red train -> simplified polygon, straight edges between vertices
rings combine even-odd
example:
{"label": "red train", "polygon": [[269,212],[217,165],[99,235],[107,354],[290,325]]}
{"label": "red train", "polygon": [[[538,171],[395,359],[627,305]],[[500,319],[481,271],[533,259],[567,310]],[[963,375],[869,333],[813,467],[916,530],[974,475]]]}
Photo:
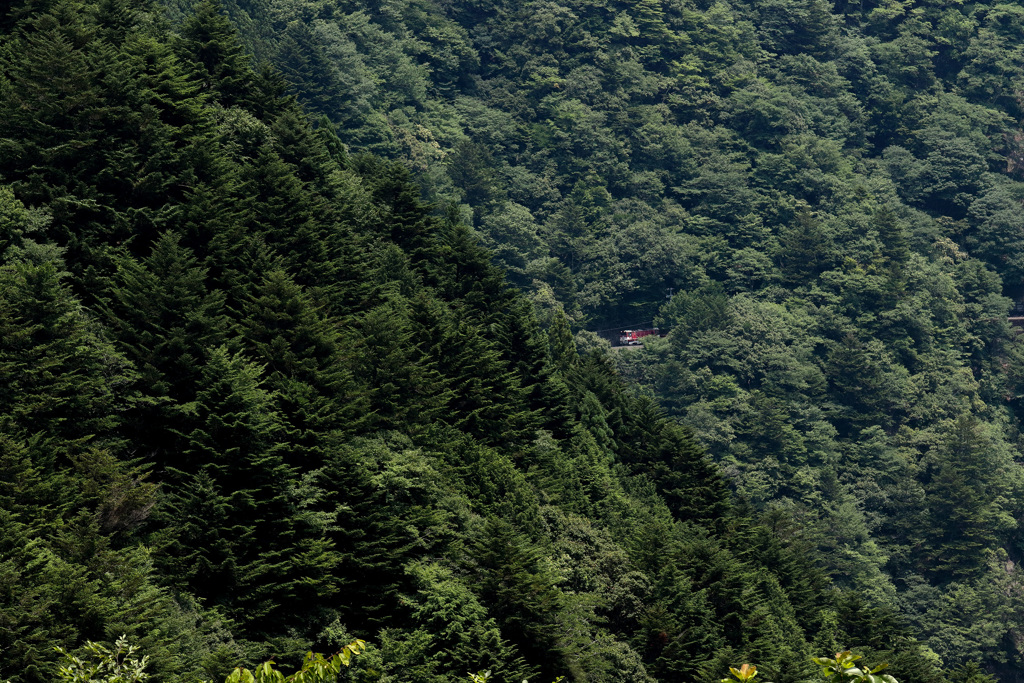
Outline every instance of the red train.
{"label": "red train", "polygon": [[619,346],[640,344],[642,339],[649,336],[658,336],[660,333],[658,328],[647,328],[649,329],[629,330],[622,330],[619,335]]}

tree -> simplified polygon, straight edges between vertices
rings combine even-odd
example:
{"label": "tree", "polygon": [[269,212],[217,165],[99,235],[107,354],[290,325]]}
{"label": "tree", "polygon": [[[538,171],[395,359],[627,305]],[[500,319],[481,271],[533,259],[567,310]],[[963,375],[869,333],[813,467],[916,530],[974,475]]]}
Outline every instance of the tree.
{"label": "tree", "polygon": [[987,436],[982,424],[971,415],[962,415],[948,426],[946,437],[934,454],[925,483],[925,502],[928,512],[928,523],[924,530],[926,542],[922,569],[942,580],[959,579],[974,576],[983,569],[984,551],[998,546],[1003,535],[1016,526],[1015,521],[1004,509],[1003,502],[1008,486],[1005,464]]}
{"label": "tree", "polygon": [[117,271],[109,280],[99,308],[119,347],[139,371],[141,392],[148,398],[133,405],[125,427],[138,448],[162,467],[172,456],[167,430],[180,428],[183,415],[182,405],[193,401],[201,378],[203,365],[211,348],[224,342],[227,319],[224,308],[226,298],[224,292],[210,287],[207,268],[201,266],[192,251],[182,245],[178,234],[167,232],[159,238],[148,257],[141,262],[127,255],[119,257]]}
{"label": "tree", "polygon": [[[339,559],[323,538],[324,529],[311,528],[293,498],[299,483],[295,467],[288,465],[290,444],[275,406],[273,394],[263,388],[263,370],[222,346],[212,350],[204,367],[192,409],[176,432],[178,437],[174,457],[168,458],[165,479],[171,491],[157,513],[166,528],[157,533],[160,549],[158,562],[173,582],[233,614],[248,614],[247,628],[258,635],[275,623],[301,624],[318,610],[314,596],[327,597],[338,589],[333,571]],[[292,602],[306,605],[309,610],[296,610]]]}
{"label": "tree", "polygon": [[133,403],[129,388],[135,379],[133,369],[114,349],[86,313],[65,283],[54,262],[40,264],[22,263],[0,267],[0,375],[6,388],[0,401],[0,423],[13,432],[50,442],[53,447],[42,466],[47,469],[65,466],[78,454],[98,445],[116,443],[117,413]]}
{"label": "tree", "polygon": [[503,635],[521,651],[528,661],[535,662],[546,669],[557,666],[552,647],[556,633],[555,617],[562,599],[549,570],[543,564],[539,550],[527,542],[508,522],[490,517],[470,549],[470,563],[468,568],[478,589],[480,599],[501,628]]}
{"label": "tree", "polygon": [[191,65],[196,78],[203,84],[204,90],[212,95],[226,107],[248,105],[250,101],[254,78],[246,52],[228,18],[224,15],[219,0],[203,0],[196,5],[194,12],[184,23],[176,48],[185,62]]}
{"label": "tree", "polygon": [[144,656],[140,659],[133,656],[140,650],[138,646],[128,644],[127,636],[123,635],[114,642],[113,650],[101,644],[88,641],[85,646],[91,661],[81,659],[58,647],[57,652],[65,659],[58,668],[57,675],[59,679],[68,683],[144,683],[150,676],[145,670],[148,664],[149,656]]}
{"label": "tree", "polygon": [[502,679],[519,680],[530,675],[529,668],[517,651],[502,634],[495,619],[490,615],[466,583],[444,567],[436,564],[416,563],[409,567],[416,577],[418,586],[413,599],[415,606],[412,616],[418,628],[430,635],[429,649],[435,654],[430,658],[441,672],[447,672],[448,676],[469,671],[488,671]]}
{"label": "tree", "polygon": [[291,439],[308,450],[305,468],[310,469],[323,460],[323,441],[327,434],[340,430],[352,432],[358,430],[358,423],[365,412],[365,402],[348,367],[349,361],[344,350],[347,340],[339,331],[337,323],[312,301],[308,293],[298,286],[285,270],[278,268],[265,273],[255,289],[243,299],[239,325],[243,341],[252,358],[266,365],[268,387],[274,391],[280,410],[290,429],[298,431]]}

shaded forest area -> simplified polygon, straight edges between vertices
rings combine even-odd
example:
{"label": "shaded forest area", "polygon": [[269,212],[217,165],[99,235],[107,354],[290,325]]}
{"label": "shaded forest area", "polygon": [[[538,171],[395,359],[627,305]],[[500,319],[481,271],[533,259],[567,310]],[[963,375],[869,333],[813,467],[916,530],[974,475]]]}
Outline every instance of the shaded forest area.
{"label": "shaded forest area", "polygon": [[[717,681],[730,664],[751,661],[778,683],[812,676],[807,657],[851,648],[885,660],[902,683],[1014,680],[1024,664],[1020,554],[1021,483],[1018,416],[1024,353],[1004,320],[1024,274],[1018,97],[1023,10],[995,3],[830,5],[819,0],[748,2],[443,2],[19,0],[0,10],[0,598],[0,678],[22,683],[49,680],[56,647],[130,635],[164,681],[212,679],[271,657],[296,664],[308,647],[330,652],[359,636],[372,644],[348,674],[352,681],[445,681],[488,668],[501,680],[564,675],[575,681]],[[654,317],[670,335],[614,358],[585,330]]]}
{"label": "shaded forest area", "polygon": [[[999,2],[827,2],[823,0],[439,2],[365,3],[311,0],[287,6],[230,0],[224,3],[253,54],[279,67],[306,108],[326,116],[355,143],[412,167],[427,196],[444,206],[453,202],[514,283],[532,300],[543,325],[564,314],[576,330],[622,327],[653,318],[669,337],[615,358],[621,370],[694,434],[754,513],[810,547],[832,582],[896,613],[947,669],[975,660],[1004,678],[1016,677],[1021,665],[1021,343],[1005,322],[1010,303],[1024,293],[1021,141],[1024,10]],[[584,349],[601,345],[591,334],[578,334]]]}

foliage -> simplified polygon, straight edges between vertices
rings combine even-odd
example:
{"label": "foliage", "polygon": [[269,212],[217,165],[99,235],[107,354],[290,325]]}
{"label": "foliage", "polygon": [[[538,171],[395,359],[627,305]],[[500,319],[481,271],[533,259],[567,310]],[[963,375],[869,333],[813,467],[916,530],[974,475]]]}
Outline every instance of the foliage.
{"label": "foliage", "polygon": [[876,683],[880,681],[887,683],[895,683],[896,679],[887,674],[875,675],[887,668],[888,664],[883,663],[869,670],[862,669],[856,662],[864,657],[853,654],[849,651],[844,651],[836,654],[834,658],[822,657],[813,658],[814,663],[820,667],[822,674],[826,680],[834,676],[836,680],[847,681],[854,681],[858,683]]}
{"label": "foliage", "polygon": [[127,637],[123,635],[116,640],[112,649],[100,644],[89,641],[84,646],[88,660],[79,658],[58,647],[57,652],[64,658],[57,670],[58,679],[70,683],[144,683],[151,675],[145,672],[148,662],[148,656],[144,656],[140,659],[133,656],[138,652],[139,646],[129,645]]}
{"label": "foliage", "polygon": [[753,680],[757,673],[757,667],[749,664],[744,664],[739,668],[730,667],[729,671],[732,678],[726,678],[722,679],[722,683],[730,682],[734,680],[743,683]]}
{"label": "foliage", "polygon": [[[482,670],[507,679],[560,674],[586,681],[712,680],[725,661],[748,658],[781,683],[809,677],[808,653],[850,646],[888,660],[903,683],[935,683],[944,676],[1017,675],[1022,657],[1020,420],[1024,348],[1004,318],[1022,288],[1020,11],[989,0],[948,3],[649,0],[469,1],[62,0],[6,3],[0,11],[0,621],[1,674],[22,683],[46,680],[52,649],[129,633],[150,653],[154,676],[173,682],[225,676],[241,662],[274,660],[298,666],[304,651],[338,649],[356,623],[376,640],[341,676],[436,682]],[[668,336],[614,352],[592,330],[615,330],[654,320]]]}
{"label": "foliage", "polygon": [[305,655],[301,667],[293,673],[287,676],[275,667],[273,661],[266,661],[251,671],[243,667],[238,667],[225,679],[225,683],[329,683],[338,679],[343,667],[349,667],[353,657],[367,649],[365,641],[355,640],[330,657],[310,651]]}
{"label": "foliage", "polygon": [[[821,680],[828,681],[834,677],[836,681],[849,681],[859,683],[896,683],[896,679],[887,674],[875,675],[888,667],[888,663],[883,663],[871,669],[866,671],[855,663],[863,657],[848,650],[836,654],[834,658],[824,657],[812,657],[811,659],[820,669]],[[739,668],[730,667],[730,678],[724,678],[720,683],[732,683],[736,681],[740,683],[746,683],[753,680],[757,674],[757,667],[749,664],[744,664]]]}

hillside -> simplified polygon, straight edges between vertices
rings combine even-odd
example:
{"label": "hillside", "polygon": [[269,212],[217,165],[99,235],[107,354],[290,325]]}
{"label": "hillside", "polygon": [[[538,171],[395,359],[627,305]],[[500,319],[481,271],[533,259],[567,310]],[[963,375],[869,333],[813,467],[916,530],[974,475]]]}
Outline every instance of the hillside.
{"label": "hillside", "polygon": [[1012,300],[1024,295],[1021,153],[1022,10],[1001,2],[824,2],[820,0],[439,2],[367,3],[313,0],[286,6],[231,0],[224,4],[253,53],[281,68],[305,108],[329,117],[353,144],[407,163],[428,195],[443,205],[452,202],[547,322],[565,313],[583,345],[600,345],[586,330],[625,328],[652,319],[671,334],[636,354],[618,354],[622,372],[649,390],[671,417],[688,426],[756,514],[797,530],[834,583],[895,612],[948,669],[975,661],[1009,681],[1021,668],[1021,343],[1005,322]]}
{"label": "hillside", "polygon": [[620,380],[607,355],[578,353],[564,315],[539,326],[528,299],[507,285],[455,211],[432,212],[403,165],[352,150],[327,121],[308,118],[272,69],[254,69],[231,25],[209,2],[174,27],[152,3],[20,2],[2,14],[0,105],[0,365],[3,437],[0,441],[0,677],[19,683],[52,680],[53,649],[127,635],[150,656],[156,681],[196,681],[272,657],[287,666],[309,647],[330,651],[357,635],[372,642],[352,680],[443,681],[488,668],[503,680],[566,675],[574,680],[643,681],[718,677],[726,664],[750,658],[792,680],[811,651],[852,640],[893,654],[908,682],[940,675],[891,613],[852,594],[825,590],[828,581],[787,530],[765,526],[738,505],[689,432]]}
{"label": "hillside", "polygon": [[[1021,669],[1019,388],[1022,351],[1004,318],[1020,290],[1018,140],[1019,11],[995,3],[832,6],[819,2],[617,3],[239,2],[20,0],[0,11],[0,410],[0,680],[48,681],[53,648],[128,634],[151,656],[158,680],[194,682],[272,657],[287,666],[309,647],[329,652],[356,636],[371,641],[351,680],[449,681],[488,668],[502,681],[562,675],[578,681],[718,681],[728,665],[752,660],[776,683],[808,677],[807,656],[851,647],[889,661],[900,683],[982,680],[978,668],[1010,681]],[[589,330],[655,318],[672,333],[635,353],[609,356]]]}

